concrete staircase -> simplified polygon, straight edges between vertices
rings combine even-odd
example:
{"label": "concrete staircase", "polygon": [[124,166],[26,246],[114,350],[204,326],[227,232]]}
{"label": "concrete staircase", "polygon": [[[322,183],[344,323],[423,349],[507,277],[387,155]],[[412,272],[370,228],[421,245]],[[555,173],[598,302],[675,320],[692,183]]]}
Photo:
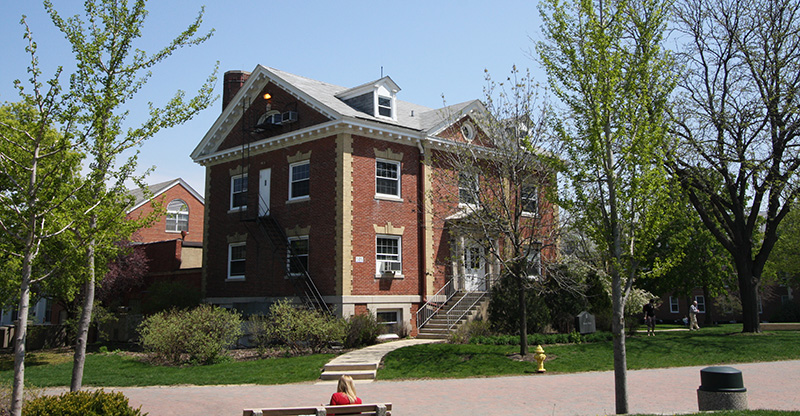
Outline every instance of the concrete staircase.
{"label": "concrete staircase", "polygon": [[[465,294],[463,292],[459,292],[446,303],[444,307],[437,312],[419,331],[416,339],[446,339],[450,332],[455,330],[468,321],[470,317],[475,315],[489,299],[488,294],[481,292],[473,292]],[[461,319],[456,322],[452,329],[448,329],[451,323],[448,318],[449,314],[454,319],[464,315]]]}

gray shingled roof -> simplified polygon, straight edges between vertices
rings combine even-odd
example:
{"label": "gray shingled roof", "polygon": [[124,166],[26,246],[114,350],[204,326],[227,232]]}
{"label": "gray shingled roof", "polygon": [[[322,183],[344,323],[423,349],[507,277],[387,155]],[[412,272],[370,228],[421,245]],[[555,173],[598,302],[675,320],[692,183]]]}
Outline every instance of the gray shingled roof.
{"label": "gray shingled roof", "polygon": [[176,179],[171,180],[167,181],[156,184],[150,185],[147,188],[149,191],[146,198],[144,189],[140,188],[130,189],[128,190],[129,194],[134,197],[134,201],[132,206],[137,206],[144,202],[154,195],[158,194],[170,185],[174,183]]}
{"label": "gray shingled roof", "polygon": [[457,115],[459,111],[474,101],[470,101],[440,109],[433,109],[397,99],[397,121],[389,120],[371,115],[352,108],[335,95],[351,89],[349,88],[335,85],[293,74],[270,67],[264,67],[269,71],[308,95],[317,101],[343,116],[358,118],[407,128],[420,131],[426,131],[439,125],[449,116]]}

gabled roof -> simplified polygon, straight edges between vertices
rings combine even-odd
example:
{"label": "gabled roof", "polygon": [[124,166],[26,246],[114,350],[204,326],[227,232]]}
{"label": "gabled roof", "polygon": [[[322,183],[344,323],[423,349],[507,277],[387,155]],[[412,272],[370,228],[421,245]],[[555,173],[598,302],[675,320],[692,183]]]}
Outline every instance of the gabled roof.
{"label": "gabled roof", "polygon": [[396,100],[395,120],[366,113],[348,105],[342,98],[369,88],[379,83],[400,90],[396,83],[387,76],[380,79],[351,88],[339,86],[293,74],[273,68],[257,65],[248,78],[223,111],[190,156],[196,161],[219,150],[219,146],[242,115],[243,102],[251,101],[270,82],[302,101],[334,122],[344,120],[355,122],[363,121],[378,126],[382,125],[397,129],[406,130],[408,135],[423,138],[440,132],[473,109],[485,109],[479,100],[474,100],[440,109],[434,109],[400,100]]}
{"label": "gabled roof", "polygon": [[[128,190],[129,194],[134,197],[134,201],[132,206],[126,213],[130,213],[175,186],[182,186],[193,196],[204,205],[204,198],[197,193],[192,187],[181,178],[171,180],[147,186],[148,192],[141,188],[132,189]],[[152,196],[146,198],[145,194]]]}

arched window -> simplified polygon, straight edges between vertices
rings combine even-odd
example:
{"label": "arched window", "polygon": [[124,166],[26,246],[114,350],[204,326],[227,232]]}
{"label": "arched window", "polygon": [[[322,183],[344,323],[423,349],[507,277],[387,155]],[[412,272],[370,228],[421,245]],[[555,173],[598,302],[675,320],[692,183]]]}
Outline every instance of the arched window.
{"label": "arched window", "polygon": [[167,207],[166,226],[166,232],[173,232],[188,231],[189,219],[189,212],[188,205],[183,200],[175,199],[170,202]]}

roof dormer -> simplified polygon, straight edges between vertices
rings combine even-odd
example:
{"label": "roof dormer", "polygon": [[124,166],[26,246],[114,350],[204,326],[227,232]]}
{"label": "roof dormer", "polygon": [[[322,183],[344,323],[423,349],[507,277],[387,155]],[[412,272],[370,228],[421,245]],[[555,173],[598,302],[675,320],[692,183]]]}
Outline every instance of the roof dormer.
{"label": "roof dormer", "polygon": [[337,94],[335,96],[353,108],[375,117],[397,120],[397,93],[400,89],[390,77],[386,76],[376,81],[371,82],[349,89]]}

